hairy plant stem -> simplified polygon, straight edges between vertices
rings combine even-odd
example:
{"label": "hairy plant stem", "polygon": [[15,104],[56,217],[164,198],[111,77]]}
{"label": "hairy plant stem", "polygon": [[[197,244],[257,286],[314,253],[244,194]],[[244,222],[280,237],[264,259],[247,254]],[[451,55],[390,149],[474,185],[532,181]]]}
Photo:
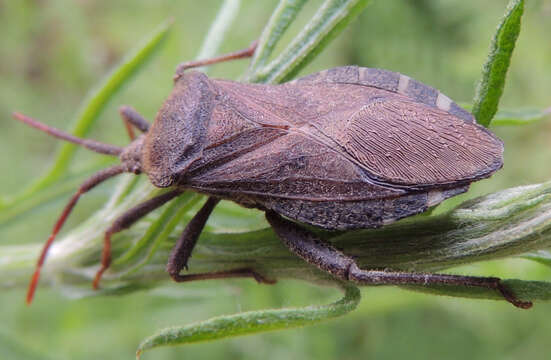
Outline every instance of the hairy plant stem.
{"label": "hairy plant stem", "polygon": [[[322,237],[356,259],[364,268],[386,268],[411,271],[436,271],[456,265],[517,255],[549,247],[551,243],[551,182],[542,184],[512,188],[466,202],[457,208],[439,216],[419,217],[374,230],[362,230],[343,233],[319,232]],[[278,279],[291,278],[326,284],[334,282],[329,275],[305,263],[287,251],[270,229],[236,233],[219,232],[213,227],[202,234],[189,265],[191,272],[218,271],[241,267],[252,267],[265,276]],[[57,244],[51,253],[45,268],[45,277],[65,285],[84,286],[82,293],[72,293],[83,296],[91,294],[87,289],[98,262],[102,243],[101,233],[116,215],[128,208],[139,191],[134,191],[120,203],[113,201],[88,221],[70,232]],[[115,266],[105,278],[103,293],[124,290],[128,291],[159,285],[169,279],[164,269],[168,253],[183,228],[179,225],[161,241],[157,251],[150,255],[146,266],[135,267],[143,258],[137,256]],[[0,256],[0,271],[5,274],[3,286],[25,286],[39,250],[37,245],[3,246]],[[148,230],[148,220],[114,238],[115,259],[132,247],[135,239],[142,237]],[[550,297],[551,288],[541,289],[542,283],[512,283],[513,288],[524,286],[524,293],[520,297],[529,299]],[[489,291],[474,289],[463,290],[451,288],[430,289],[444,294],[474,297],[499,298]],[[188,211],[179,222],[184,225],[193,211]],[[221,212],[231,204],[221,204]],[[147,219],[154,223],[156,214]],[[123,192],[123,187],[119,186],[118,192]],[[540,290],[536,295],[534,285]],[[178,206],[187,206],[184,201]]]}

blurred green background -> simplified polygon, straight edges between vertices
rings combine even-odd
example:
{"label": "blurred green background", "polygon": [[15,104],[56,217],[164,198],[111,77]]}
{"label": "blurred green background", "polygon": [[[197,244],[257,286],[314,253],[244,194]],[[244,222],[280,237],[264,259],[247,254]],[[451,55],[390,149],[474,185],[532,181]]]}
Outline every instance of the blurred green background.
{"label": "blurred green background", "polygon": [[[104,113],[90,137],[123,146],[127,138],[116,109],[120,104],[130,104],[151,120],[171,88],[173,71],[178,62],[194,58],[222,1],[218,0],[182,1],[0,0],[0,184],[4,197],[15,194],[49,168],[57,142],[10,119],[10,113],[16,109],[52,125],[67,128],[86,92],[139,41],[170,16],[175,22],[170,39],[149,65],[122,91]],[[363,300],[355,313],[317,326],[196,345],[156,350],[144,355],[145,359],[215,358],[236,359],[400,359],[518,359],[550,359],[551,304],[539,303],[530,311],[519,310],[504,302],[465,300],[417,294],[393,288],[363,288]],[[277,286],[259,286],[247,280],[215,281],[166,287],[118,298],[92,298],[75,301],[63,297],[58,290],[41,289],[32,308],[24,306],[24,289],[11,289],[9,279],[3,279],[0,300],[0,359],[131,359],[138,343],[157,329],[239,311],[330,302],[340,295],[335,291],[293,281],[281,281]],[[376,1],[301,74],[347,64],[384,68],[404,73],[439,89],[458,102],[470,102],[496,26],[508,1],[412,0]],[[551,1],[533,0],[527,3],[522,28],[501,103],[503,109],[551,107]],[[475,184],[469,193],[444,205],[448,208],[470,197],[513,186],[541,182],[551,179],[551,124],[549,120],[526,126],[493,129],[506,143],[505,168],[490,179]],[[32,211],[32,216],[16,219],[0,226],[0,240],[4,245],[44,241],[67,197]],[[276,4],[275,0],[245,1],[220,52],[242,49],[258,36]],[[526,260],[511,259],[459,268],[455,272],[546,280],[551,276],[551,270]],[[66,229],[84,219],[108,197],[110,187],[106,184],[84,199],[67,224]],[[213,77],[238,78],[246,68],[246,60],[214,66],[209,73]],[[305,23],[322,1],[310,0],[285,38],[288,42]],[[84,169],[98,156],[81,150],[72,170]]]}

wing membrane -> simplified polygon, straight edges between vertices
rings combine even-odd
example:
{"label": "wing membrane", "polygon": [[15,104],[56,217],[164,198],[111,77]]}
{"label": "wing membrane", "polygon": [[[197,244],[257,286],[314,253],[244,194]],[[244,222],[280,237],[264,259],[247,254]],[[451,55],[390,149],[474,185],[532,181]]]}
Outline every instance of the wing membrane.
{"label": "wing membrane", "polygon": [[364,106],[347,120],[347,125],[340,137],[339,143],[375,177],[379,180],[396,184],[428,185],[470,181],[487,176],[501,167],[502,143],[477,124],[464,122],[460,119],[441,110],[416,103],[393,95],[387,99],[376,101]]}

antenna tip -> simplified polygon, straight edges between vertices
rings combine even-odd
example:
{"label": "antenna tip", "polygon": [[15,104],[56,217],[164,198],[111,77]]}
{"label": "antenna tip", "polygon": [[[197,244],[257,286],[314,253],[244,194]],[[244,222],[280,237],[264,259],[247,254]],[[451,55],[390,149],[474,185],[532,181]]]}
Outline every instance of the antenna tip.
{"label": "antenna tip", "polygon": [[40,268],[37,268],[34,273],[31,279],[28,290],[26,298],[26,302],[27,306],[30,306],[33,300],[35,291],[37,286],[40,273]]}
{"label": "antenna tip", "polygon": [[36,127],[40,127],[41,124],[25,115],[19,112],[15,112],[12,112],[12,117],[15,119],[25,123],[31,126]]}

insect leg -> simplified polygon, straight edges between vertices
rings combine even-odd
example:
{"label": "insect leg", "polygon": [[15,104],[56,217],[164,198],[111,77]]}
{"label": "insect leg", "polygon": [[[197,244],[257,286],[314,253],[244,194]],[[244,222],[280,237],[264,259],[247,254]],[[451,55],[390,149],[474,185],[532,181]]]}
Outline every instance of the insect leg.
{"label": "insect leg", "polygon": [[181,189],[171,191],[145,201],[130,209],[117,218],[107,230],[104,235],[104,245],[102,253],[101,267],[96,273],[92,288],[97,289],[102,275],[110,265],[111,261],[111,236],[116,233],[128,228],[140,219],[182,193]]}
{"label": "insect leg", "polygon": [[26,302],[30,305],[33,299],[40,275],[41,270],[49,250],[57,235],[80,198],[82,194],[86,193],[107,179],[114,177],[124,172],[125,168],[119,164],[115,166],[101,170],[91,176],[82,183],[75,194],[71,198],[65,207],[55,224],[50,236],[43,247],[34,272],[29,285],[27,295]]}
{"label": "insect leg", "polygon": [[149,122],[134,109],[129,106],[121,106],[119,110],[120,115],[123,120],[128,133],[131,140],[133,140],[135,137],[132,125],[144,133],[148,131],[150,126]]}
{"label": "insect leg", "polygon": [[184,72],[185,70],[198,67],[215,64],[217,63],[249,57],[253,56],[259,41],[254,41],[248,48],[238,51],[216,57],[213,58],[194,61],[185,62],[178,65],[174,78],[174,80],[178,79]]}
{"label": "insect leg", "polygon": [[274,280],[266,278],[251,268],[239,268],[237,269],[217,272],[205,273],[200,273],[181,275],[177,274],[173,276],[171,275],[172,279],[176,282],[185,282],[199,280],[219,279],[230,278],[246,278],[248,277],[253,278],[259,283],[270,284],[274,284],[277,282]]}
{"label": "insect leg", "polygon": [[209,197],[203,206],[191,220],[187,225],[179,239],[172,250],[166,267],[167,271],[173,280],[177,282],[184,282],[198,280],[243,277],[251,277],[260,283],[274,283],[274,281],[265,278],[250,268],[242,268],[219,272],[179,275],[183,269],[187,269],[187,262],[198,239],[210,215],[214,208],[218,203],[219,199],[213,197]]}
{"label": "insect leg", "polygon": [[172,278],[177,281],[180,272],[184,269],[188,269],[187,264],[188,260],[207,221],[214,208],[218,204],[219,199],[213,197],[209,197],[203,206],[191,220],[189,221],[180,237],[172,249],[170,254],[166,269]]}
{"label": "insect leg", "polygon": [[321,241],[315,235],[292,222],[284,219],[278,214],[272,211],[266,211],[266,218],[282,241],[291,251],[309,263],[329,273],[342,280],[351,281],[363,285],[456,285],[489,288],[498,291],[507,301],[520,308],[526,309],[531,307],[533,303],[517,299],[501,282],[500,278],[488,277],[478,277],[442,274],[430,274],[372,270],[361,270],[352,258],[342,253],[330,245]]}

